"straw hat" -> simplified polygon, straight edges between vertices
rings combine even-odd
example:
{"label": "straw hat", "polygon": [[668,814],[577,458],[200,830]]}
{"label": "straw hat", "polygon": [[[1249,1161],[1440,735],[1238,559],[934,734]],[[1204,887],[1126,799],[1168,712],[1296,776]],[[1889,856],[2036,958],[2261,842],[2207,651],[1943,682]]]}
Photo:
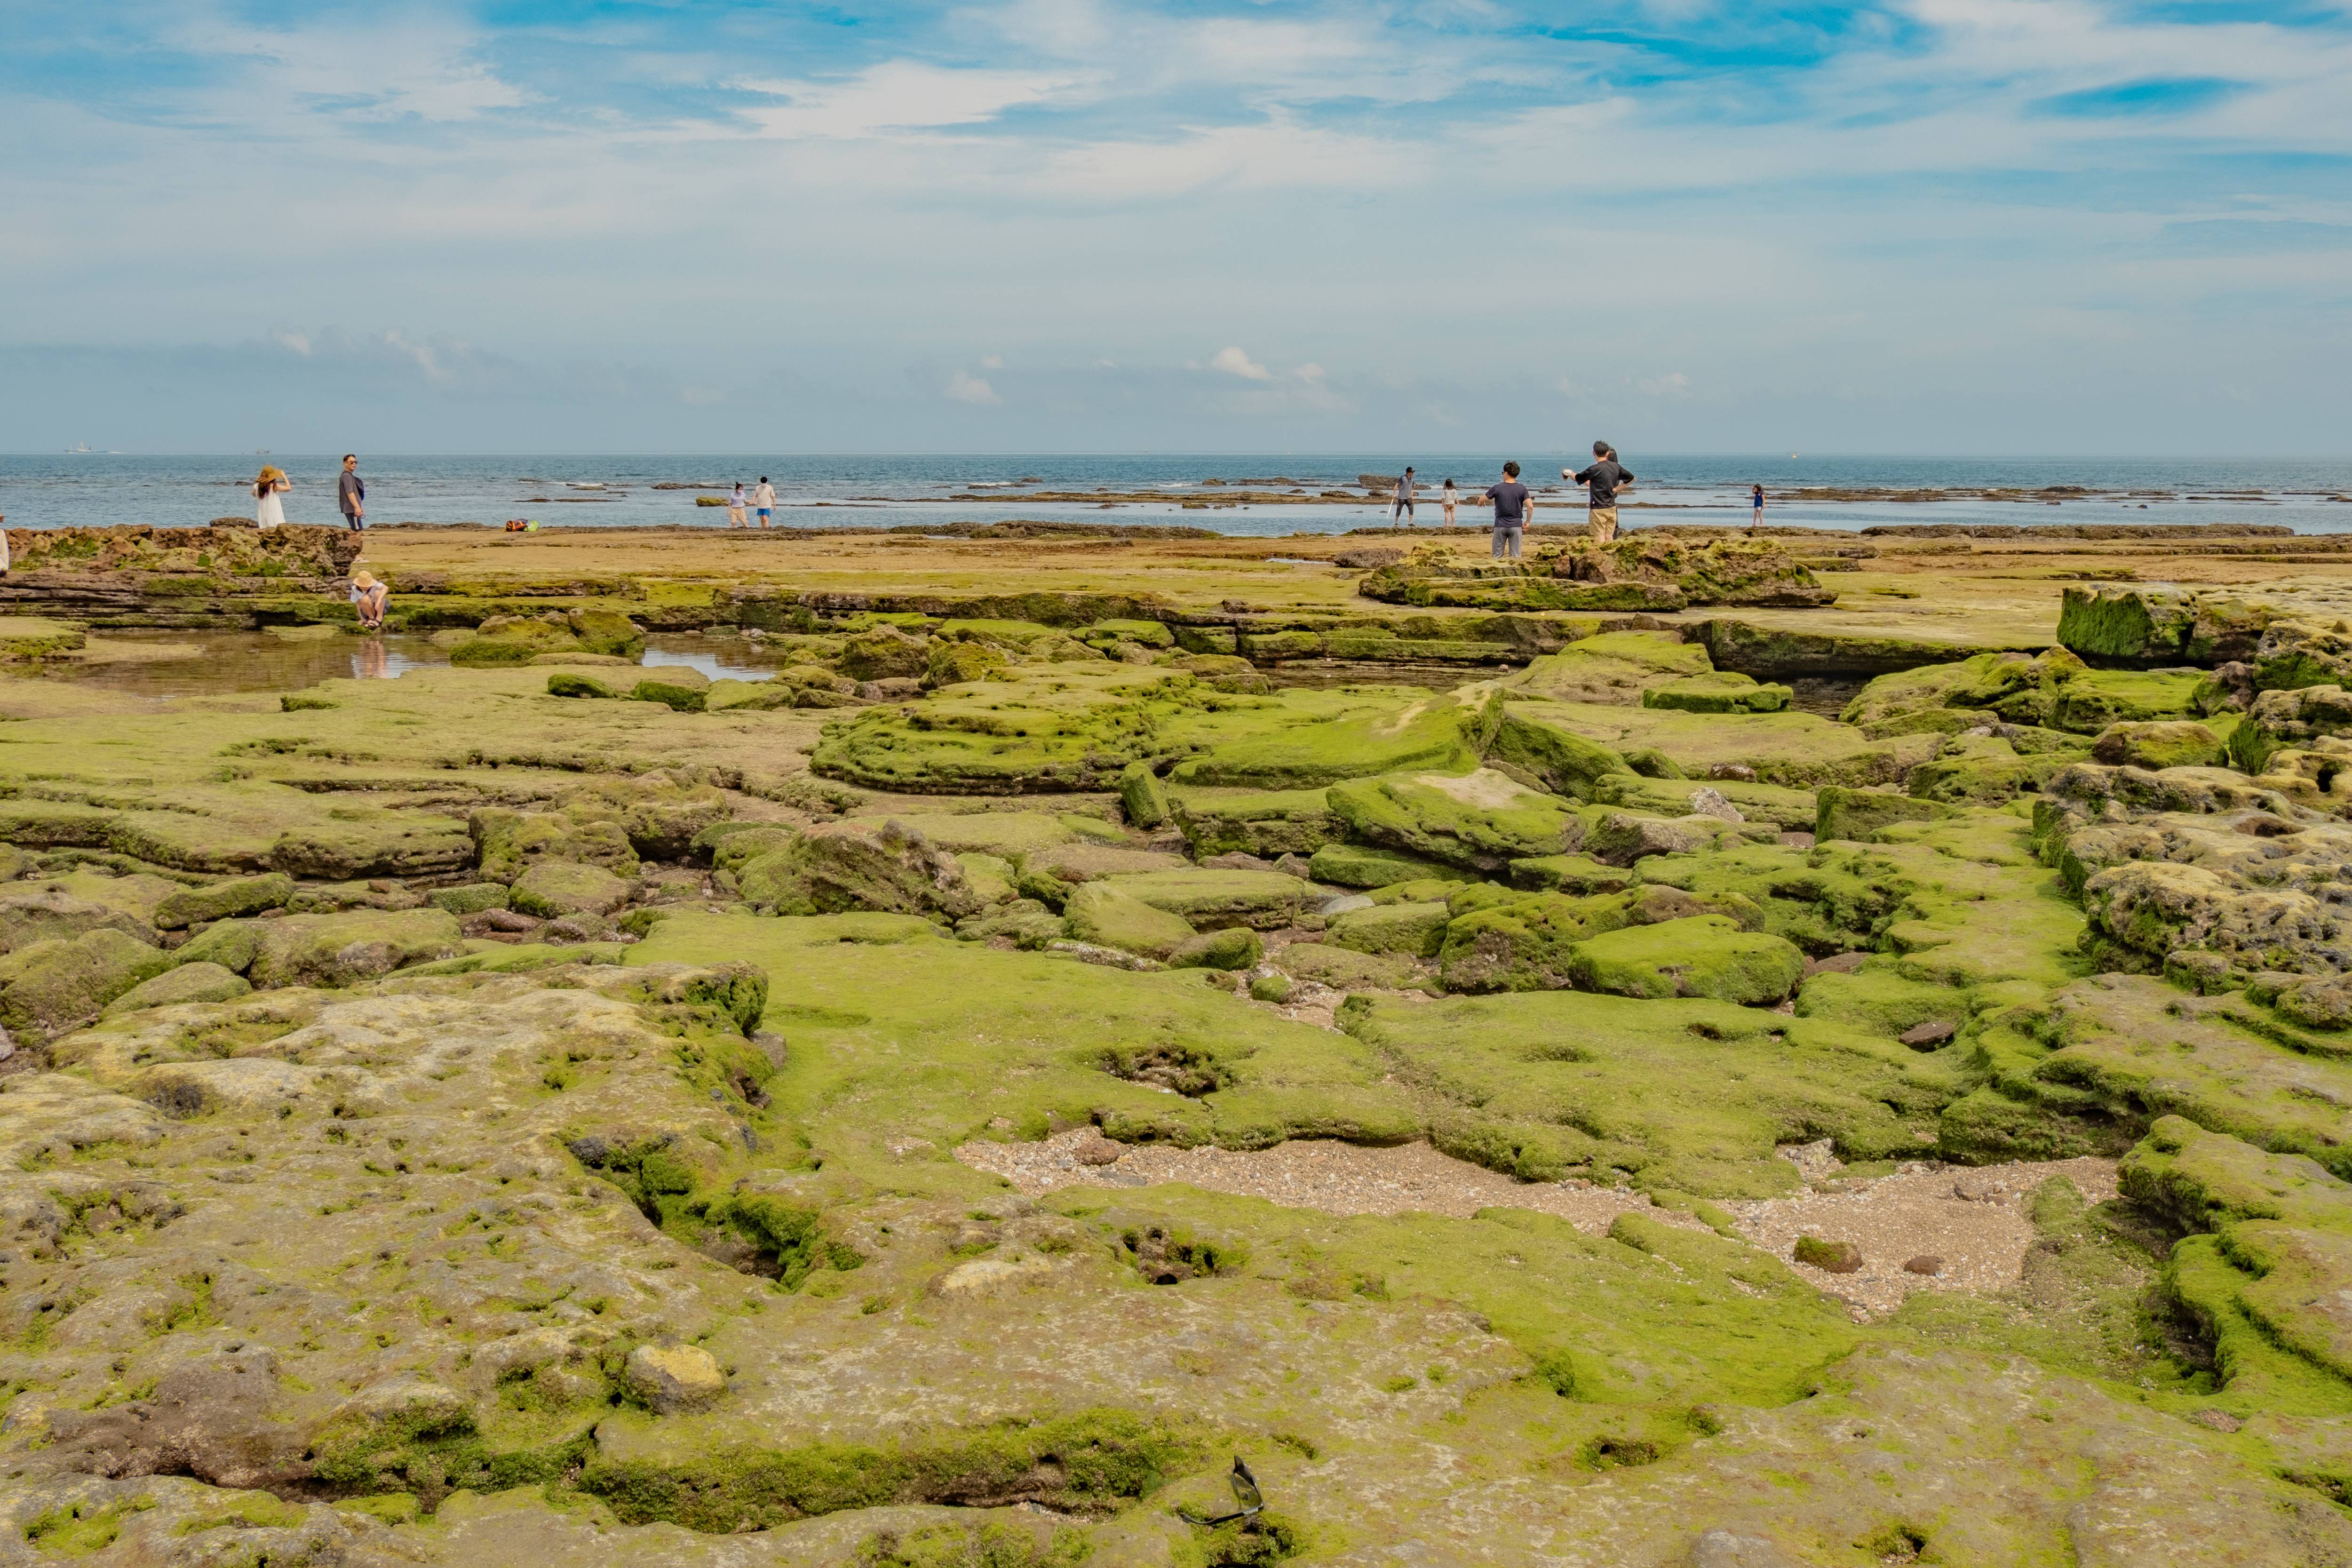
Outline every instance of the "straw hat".
{"label": "straw hat", "polygon": [[257,483],[273,481],[286,478],[283,470],[273,465],[263,467],[257,478]]}
{"label": "straw hat", "polygon": [[377,580],[363,568],[353,574],[352,580],[354,586],[363,590],[377,586]]}

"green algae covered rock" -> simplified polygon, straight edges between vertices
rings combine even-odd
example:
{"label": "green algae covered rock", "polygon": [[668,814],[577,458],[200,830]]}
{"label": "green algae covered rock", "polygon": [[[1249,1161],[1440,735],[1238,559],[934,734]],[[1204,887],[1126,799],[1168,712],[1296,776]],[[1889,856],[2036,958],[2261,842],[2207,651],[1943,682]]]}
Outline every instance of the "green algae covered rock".
{"label": "green algae covered rock", "polygon": [[1441,949],[1452,914],[1445,903],[1434,901],[1405,901],[1353,910],[1330,917],[1326,939],[1333,946],[1370,954],[1398,954],[1422,958],[1434,957]]}
{"label": "green algae covered rock", "polygon": [[1628,772],[1611,775],[1596,782],[1591,797],[1593,804],[1620,806],[1635,812],[1672,818],[1693,814],[1699,790],[1713,790],[1749,822],[1777,824],[1785,830],[1811,831],[1819,812],[1815,792],[1730,778],[1700,781],[1646,777]]}
{"label": "green algae covered rock", "polygon": [[1202,868],[1118,875],[1087,886],[1109,886],[1152,907],[1182,917],[1199,929],[1245,925],[1265,931],[1291,924],[1304,905],[1307,891],[1303,881],[1281,872]]}
{"label": "green algae covered rock", "polygon": [[507,886],[493,882],[480,882],[432,890],[426,894],[426,901],[433,906],[460,917],[509,907],[510,894]]}
{"label": "green algae covered rock", "polygon": [[1163,959],[1196,936],[1193,925],[1181,916],[1138,898],[1120,885],[1129,879],[1087,882],[1071,892],[1062,912],[1070,935],[1076,940]]}
{"label": "green algae covered rock", "polygon": [[40,941],[0,957],[0,1025],[18,1038],[45,1039],[98,1014],[109,1004],[135,986],[176,965],[176,957],[112,927],[98,927],[76,936]]}
{"label": "green algae covered rock", "polygon": [[877,626],[848,637],[836,661],[841,671],[855,680],[865,681],[886,679],[923,677],[928,668],[928,639],[910,636],[889,626]]}
{"label": "green algae covered rock", "polygon": [[450,652],[451,662],[465,668],[528,665],[540,654],[588,651],[562,616],[498,616],[482,622],[473,636],[458,641]]}
{"label": "green algae covered rock", "polygon": [[1743,1005],[1766,1005],[1788,998],[1804,974],[1803,954],[1786,940],[1768,933],[1742,931],[1734,921],[1719,915],[1705,915],[1609,931],[1579,943],[1566,969],[1577,989],[1642,997],[1702,996]]}
{"label": "green algae covered rock", "polygon": [[264,922],[250,921],[224,921],[208,926],[173,952],[175,960],[183,964],[210,963],[240,973],[248,970],[260,951],[260,928]]}
{"label": "green algae covered rock", "polygon": [[1202,968],[1223,971],[1247,970],[1260,962],[1264,952],[1263,942],[1255,931],[1245,927],[1234,927],[1202,933],[1178,944],[1166,956],[1170,968]]}
{"label": "green algae covered rock", "polygon": [[1554,793],[1579,801],[1597,800],[1610,783],[1636,775],[1626,757],[1562,724],[1546,721],[1533,708],[1505,703],[1498,717],[1485,757],[1491,765],[1514,768]]}
{"label": "green algae covered rock", "polygon": [[839,913],[858,910],[943,917],[950,921],[979,911],[981,900],[965,882],[953,855],[930,841],[920,830],[897,819],[848,821],[814,826],[783,847],[746,862],[737,875],[741,894],[748,902],[785,914]]}
{"label": "green algae covered rock", "polygon": [[1572,642],[1557,653],[1538,657],[1508,683],[1513,689],[1551,700],[1641,705],[1646,689],[1683,679],[1710,675],[1713,667],[1703,645],[1685,642],[1673,632],[1633,631],[1604,633]]}
{"label": "green algae covered rock", "polygon": [[1924,1025],[1950,1024],[1956,1028],[1967,1021],[1970,1009],[1967,992],[1904,977],[1892,959],[1875,959],[1851,972],[1825,971],[1804,977],[1793,1005],[1798,1016],[1828,1019],[1896,1039]]}
{"label": "green algae covered rock", "polygon": [[81,628],[64,622],[34,616],[0,616],[0,662],[30,662],[69,658],[83,649],[87,636]]}
{"label": "green algae covered rock", "polygon": [[542,860],[523,872],[510,889],[511,907],[522,912],[551,920],[582,913],[610,914],[629,900],[630,885],[601,867],[568,861]]}
{"label": "green algae covered rock", "polygon": [[1460,913],[1446,924],[1438,953],[1440,977],[1448,991],[1467,994],[1508,991],[1566,989],[1571,984],[1574,953],[1584,940],[1625,923],[1628,916],[1615,900],[1539,894]]}
{"label": "green algae covered rock", "polygon": [[155,924],[165,929],[178,929],[223,919],[251,915],[270,909],[284,907],[294,896],[294,880],[279,872],[236,879],[180,890],[163,900],[155,909]]}
{"label": "green algae covered rock", "polygon": [[938,688],[989,679],[1003,675],[1010,666],[1003,650],[988,642],[974,640],[951,640],[942,637],[932,640],[926,653],[922,679],[927,687]]}
{"label": "green algae covered rock", "polygon": [[1286,854],[1312,856],[1342,834],[1343,826],[1321,787],[1283,792],[1192,787],[1173,794],[1173,816],[1193,855],[1202,858],[1239,851],[1271,858]]}
{"label": "green algae covered rock", "polygon": [[2117,721],[2097,733],[2090,753],[2098,763],[2113,765],[2129,765],[2155,771],[2176,766],[2221,766],[2228,761],[2220,739],[2205,723],[2185,721]]}
{"label": "green algae covered rock", "polygon": [[801,692],[793,687],[771,681],[749,681],[723,679],[715,680],[705,689],[703,710],[709,712],[740,711],[763,711],[802,706]]}
{"label": "green algae covered rock", "polygon": [[1632,869],[1612,866],[1590,855],[1573,854],[1514,859],[1509,869],[1511,885],[1528,890],[1557,892],[1580,896],[1622,891],[1634,878]]}
{"label": "green algae covered rock", "polygon": [[1367,953],[1326,942],[1297,942],[1286,947],[1274,962],[1287,974],[1342,990],[1400,989],[1420,984],[1420,973],[1409,956]]}
{"label": "green algae covered rock", "polygon": [[2095,735],[2114,723],[2189,719],[2197,716],[2196,693],[2202,679],[2196,670],[2147,672],[2095,670],[2081,675],[2061,687],[2046,724],[2084,735]]}
{"label": "green algae covered rock", "polygon": [[2196,589],[2104,585],[2064,589],[2057,633],[2059,643],[2076,653],[2105,661],[2149,665],[2210,665],[2250,658],[2276,616],[2268,606]]}
{"label": "green algae covered rock", "polygon": [[1315,882],[1348,888],[1371,889],[1420,880],[1458,881],[1471,879],[1475,874],[1459,867],[1395,850],[1363,845],[1330,842],[1313,851],[1308,872]]}
{"label": "green algae covered rock", "polygon": [[659,702],[677,711],[705,711],[710,679],[690,666],[661,666],[640,676],[628,695],[638,700]]}
{"label": "green algae covered rock", "polygon": [[621,699],[628,693],[601,677],[574,670],[555,670],[547,677],[547,691],[556,697],[582,699]]}
{"label": "green algae covered rock", "polygon": [[228,1001],[250,993],[253,986],[245,977],[215,963],[184,963],[131,988],[106,1005],[100,1016],[110,1018],[124,1013],[176,1005]]}
{"label": "green algae covered rock", "polygon": [[1138,762],[1126,766],[1118,776],[1117,788],[1123,810],[1129,821],[1137,827],[1147,830],[1158,827],[1170,819],[1171,810],[1167,792],[1149,764]]}
{"label": "green algae covered rock", "polygon": [[312,985],[336,988],[412,964],[457,956],[462,938],[456,918],[444,910],[426,908],[397,911],[366,910],[336,914],[289,916],[251,923],[258,947],[246,973],[259,986]]}
{"label": "green algae covered rock", "polygon": [[1895,824],[1942,820],[1954,815],[1950,805],[1879,791],[1853,789],[1832,786],[1818,791],[1818,813],[1813,829],[1817,843],[1836,840],[1867,841]]}
{"label": "green algae covered rock", "polygon": [[1332,786],[1328,796],[1330,807],[1356,838],[1419,856],[1486,871],[1502,871],[1514,859],[1562,853],[1577,847],[1584,837],[1584,822],[1565,801],[1519,784],[1500,772],[1483,768],[1466,774],[1412,773],[1358,780]]}
{"label": "green algae covered rock", "polygon": [[1484,705],[1467,705],[1454,698],[1432,698],[1408,703],[1400,710],[1287,726],[1223,744],[1178,763],[1171,776],[1175,783],[1278,791],[1301,790],[1412,768],[1458,772],[1475,763],[1479,728],[1487,718]]}
{"label": "green algae covered rock", "polygon": [[635,662],[645,652],[644,632],[625,614],[613,608],[591,605],[572,607],[566,614],[566,623],[583,651],[596,655],[618,658]]}
{"label": "green algae covered rock", "polygon": [[957,922],[954,932],[960,940],[980,942],[1002,938],[1023,949],[1036,951],[1070,935],[1066,920],[1039,900],[1024,898],[991,906]]}
{"label": "green algae covered rock", "polygon": [[134,912],[74,895],[59,884],[21,889],[0,900],[0,952],[17,951],[41,942],[76,937],[95,929],[110,928],[146,942],[153,937],[150,925]]}
{"label": "green algae covered rock", "polygon": [[1793,694],[1788,687],[1775,683],[1758,683],[1752,677],[1724,671],[1685,677],[1643,689],[1641,700],[1643,707],[1705,713],[1759,713],[1779,711],[1788,707]]}

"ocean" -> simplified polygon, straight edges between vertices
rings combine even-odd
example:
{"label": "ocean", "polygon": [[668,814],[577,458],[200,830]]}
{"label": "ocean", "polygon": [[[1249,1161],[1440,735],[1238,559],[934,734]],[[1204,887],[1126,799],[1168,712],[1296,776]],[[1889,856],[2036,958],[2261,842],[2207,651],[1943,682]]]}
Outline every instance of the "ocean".
{"label": "ocean", "polygon": [[[1498,477],[1505,453],[1376,454],[956,455],[362,455],[371,522],[492,523],[521,517],[543,525],[724,525],[723,510],[695,505],[695,496],[767,475],[779,493],[779,527],[900,527],[1025,519],[1176,522],[1242,536],[1339,532],[1387,522],[1385,502],[1226,505],[1218,494],[1238,484],[1312,494],[1413,464],[1425,486],[1418,521],[1437,521],[1433,489],[1450,476],[1470,492]],[[1625,525],[1747,521],[1748,485],[1767,487],[1769,522],[1851,530],[1881,523],[2262,522],[2312,532],[2352,531],[2352,459],[2159,460],[2147,458],[1655,456],[1633,452],[1622,459],[1640,478],[1624,504]],[[182,527],[254,511],[251,480],[265,461],[286,469],[295,487],[284,502],[289,522],[333,523],[339,454],[172,456],[74,453],[0,455],[0,514],[12,528],[141,522]],[[1560,467],[1590,461],[1579,453],[1517,453],[1537,491],[1538,522],[1549,507],[1581,509],[1583,492],[1557,479]],[[1024,491],[1098,491],[1146,500],[1024,500]],[[1950,495],[1999,489],[2019,499]],[[1846,492],[1843,497],[1796,495],[1805,489]]]}

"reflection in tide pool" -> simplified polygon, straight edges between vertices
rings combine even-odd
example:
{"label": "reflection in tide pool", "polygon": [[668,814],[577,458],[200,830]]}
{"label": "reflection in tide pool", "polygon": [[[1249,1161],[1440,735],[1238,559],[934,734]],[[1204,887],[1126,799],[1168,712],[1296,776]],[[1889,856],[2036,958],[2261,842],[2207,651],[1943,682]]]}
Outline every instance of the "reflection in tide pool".
{"label": "reflection in tide pool", "polygon": [[[331,679],[392,679],[418,668],[447,667],[449,653],[424,636],[398,635],[288,638],[263,632],[93,631],[89,659],[28,673],[153,697],[295,691]],[[691,666],[711,679],[766,679],[788,660],[764,652],[750,639],[688,634],[652,637],[643,664]]]}

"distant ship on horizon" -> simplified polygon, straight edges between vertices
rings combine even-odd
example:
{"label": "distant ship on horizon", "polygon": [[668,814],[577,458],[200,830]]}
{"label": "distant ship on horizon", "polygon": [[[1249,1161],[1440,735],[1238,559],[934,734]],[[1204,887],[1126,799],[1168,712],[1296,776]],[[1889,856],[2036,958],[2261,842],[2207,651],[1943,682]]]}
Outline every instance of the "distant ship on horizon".
{"label": "distant ship on horizon", "polygon": [[72,446],[65,449],[66,455],[81,455],[91,454],[94,449],[85,443]]}

